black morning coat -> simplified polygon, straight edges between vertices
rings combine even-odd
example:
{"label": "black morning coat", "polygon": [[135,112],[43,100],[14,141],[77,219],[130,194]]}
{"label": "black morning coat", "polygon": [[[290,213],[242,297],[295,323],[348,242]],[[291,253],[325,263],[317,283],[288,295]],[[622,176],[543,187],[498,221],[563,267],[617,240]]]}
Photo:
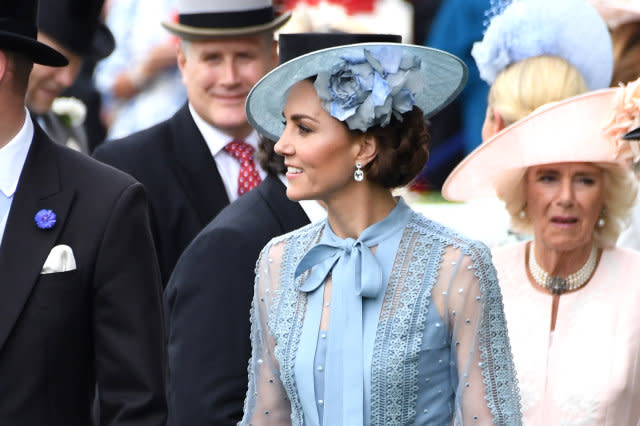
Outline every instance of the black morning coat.
{"label": "black morning coat", "polygon": [[[35,122],[35,133],[13,200],[0,250],[0,426],[51,426],[90,425],[95,391],[97,387],[100,424],[164,426],[167,416],[164,381],[165,360],[160,277],[149,226],[146,197],[142,185],[123,173],[51,141]],[[76,270],[40,274],[53,246],[66,245],[71,248],[76,264]],[[57,223],[49,230],[38,227],[33,217],[42,209],[54,211]]]}
{"label": "black morning coat", "polygon": [[242,196],[227,207],[198,235],[182,255],[165,290],[165,311],[167,322],[169,365],[168,398],[171,426],[214,425],[234,425],[240,420],[248,384],[247,367],[251,353],[249,312],[253,294],[255,267],[261,249],[273,238],[308,224],[309,220],[299,204],[288,199],[284,185],[277,177],[270,175],[255,189]]}

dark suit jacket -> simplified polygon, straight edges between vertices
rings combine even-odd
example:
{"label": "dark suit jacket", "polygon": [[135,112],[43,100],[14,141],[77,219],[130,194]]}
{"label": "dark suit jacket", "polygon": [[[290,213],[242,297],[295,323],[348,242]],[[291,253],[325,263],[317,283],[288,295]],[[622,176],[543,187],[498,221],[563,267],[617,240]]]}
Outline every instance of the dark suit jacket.
{"label": "dark suit jacket", "polygon": [[168,281],[171,272],[181,253],[202,228],[208,224],[229,202],[224,185],[208,147],[191,116],[186,103],[173,117],[161,123],[122,139],[105,143],[98,147],[94,154],[95,158],[130,174],[144,185],[147,190],[149,199],[151,224],[164,284]]}
{"label": "dark suit jacket", "polygon": [[[129,176],[55,143],[35,123],[35,135],[20,178],[9,215],[0,251],[0,424],[9,426],[60,425],[91,425],[91,409],[97,382],[102,425],[163,425],[166,419],[166,401],[164,393],[164,368],[165,360],[160,281],[158,266],[153,250],[143,187]],[[73,251],[77,268],[72,271],[40,274],[43,266],[53,246],[67,244]],[[51,209],[58,217],[52,229],[40,229],[34,220],[35,213],[42,209]]]}
{"label": "dark suit jacket", "polygon": [[284,185],[276,177],[268,176],[257,188],[244,195],[226,208],[201,232],[182,255],[165,291],[165,304],[168,338],[169,370],[168,396],[170,416],[169,424],[173,426],[223,425],[234,424],[241,419],[247,387],[247,367],[251,352],[249,314],[253,291],[255,267],[260,251],[270,239],[307,224],[309,220],[299,204],[291,201],[286,197]]}

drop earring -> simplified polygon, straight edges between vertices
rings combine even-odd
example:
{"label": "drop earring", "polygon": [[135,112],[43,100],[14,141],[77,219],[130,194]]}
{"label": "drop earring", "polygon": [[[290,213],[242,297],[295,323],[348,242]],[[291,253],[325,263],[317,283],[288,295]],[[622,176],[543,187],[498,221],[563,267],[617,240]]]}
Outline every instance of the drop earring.
{"label": "drop earring", "polygon": [[603,228],[606,224],[605,214],[606,212],[605,208],[603,206],[602,212],[601,210],[600,216],[597,222],[597,226],[600,228]]}
{"label": "drop earring", "polygon": [[519,217],[522,221],[523,220],[526,218],[526,202],[522,207],[519,213]]}
{"label": "drop earring", "polygon": [[359,160],[356,164],[356,169],[354,172],[354,180],[357,182],[359,182],[363,181],[364,177],[364,173],[362,169],[362,165],[360,161]]}

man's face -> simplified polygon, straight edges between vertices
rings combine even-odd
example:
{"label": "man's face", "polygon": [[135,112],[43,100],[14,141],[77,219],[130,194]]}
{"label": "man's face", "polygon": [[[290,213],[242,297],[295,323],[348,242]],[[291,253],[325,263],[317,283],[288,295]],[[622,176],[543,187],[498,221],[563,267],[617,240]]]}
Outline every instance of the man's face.
{"label": "man's face", "polygon": [[186,49],[182,44],[178,50],[178,65],[182,73],[182,80],[186,87],[189,100],[198,115],[211,125],[232,136],[240,138],[245,137],[252,131],[247,121],[244,108],[246,97],[254,84],[277,64],[277,51],[271,34],[232,39],[219,39],[188,42]]}
{"label": "man's face", "polygon": [[43,33],[38,33],[38,40],[64,54],[69,59],[69,64],[64,67],[54,67],[38,64],[34,64],[33,69],[30,75],[26,96],[26,105],[32,112],[40,114],[46,113],[50,110],[53,100],[69,87],[72,85],[79,71],[83,59],[78,55],[70,51]]}

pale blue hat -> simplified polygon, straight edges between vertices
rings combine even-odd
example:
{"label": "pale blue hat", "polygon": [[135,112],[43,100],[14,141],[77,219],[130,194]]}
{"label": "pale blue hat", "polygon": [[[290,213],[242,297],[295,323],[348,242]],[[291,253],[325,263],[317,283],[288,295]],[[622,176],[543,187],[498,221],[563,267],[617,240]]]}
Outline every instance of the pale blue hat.
{"label": "pale blue hat", "polygon": [[284,128],[282,113],[289,90],[294,84],[310,77],[317,76],[314,85],[324,109],[334,117],[344,122],[352,129],[365,130],[375,125],[386,126],[392,114],[401,119],[401,114],[412,109],[414,105],[419,107],[426,117],[430,117],[446,106],[460,93],[467,79],[467,68],[459,58],[446,52],[422,46],[394,43],[360,43],[320,50],[297,57],[277,67],[260,80],[252,89],[246,100],[246,112],[249,123],[261,134],[273,140],[278,140]]}
{"label": "pale blue hat", "polygon": [[478,67],[481,78],[491,85],[499,73],[511,64],[530,57],[545,55],[551,55],[563,58],[579,70],[585,80],[589,90],[594,90],[609,87],[613,72],[613,48],[607,25],[595,8],[587,0],[515,0],[499,2],[499,13],[492,17],[481,42],[474,43],[472,54]]}

